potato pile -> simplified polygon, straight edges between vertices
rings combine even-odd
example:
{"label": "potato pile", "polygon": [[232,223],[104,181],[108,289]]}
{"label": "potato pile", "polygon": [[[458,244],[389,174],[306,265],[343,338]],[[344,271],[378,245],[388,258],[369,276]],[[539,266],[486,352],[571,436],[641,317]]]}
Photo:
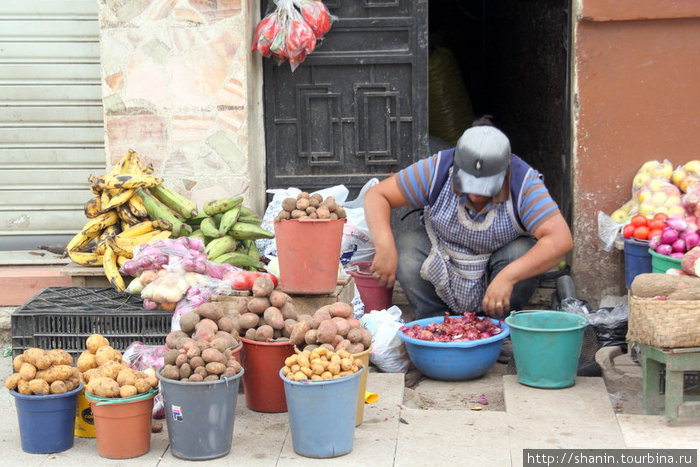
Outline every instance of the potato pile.
{"label": "potato pile", "polygon": [[225,314],[224,302],[206,302],[196,309],[183,315],[180,320],[180,330],[171,332],[166,338],[166,346],[169,350],[164,357],[164,365],[160,375],[166,378],[187,382],[217,381],[222,375],[230,378],[241,371],[242,367],[232,354],[232,349],[240,344],[238,332],[233,325],[233,319]]}
{"label": "potato pile", "polygon": [[86,392],[99,397],[110,398],[120,398],[129,397],[148,392],[153,387],[158,386],[158,380],[152,368],[141,371],[133,370],[127,363],[123,361],[121,352],[110,346],[108,339],[99,334],[94,334],[86,339],[86,350],[78,357],[77,368],[80,372],[80,376],[86,386]]}
{"label": "potato pile", "polygon": [[5,386],[10,390],[16,389],[22,395],[39,395],[60,394],[68,392],[78,387],[80,380],[80,376],[77,368],[73,367],[73,358],[66,350],[56,349],[48,351],[38,348],[30,348],[14,358],[13,365],[15,372],[6,379]]}
{"label": "potato pile", "polygon": [[325,348],[329,351],[337,352],[345,350],[351,354],[357,354],[369,348],[372,342],[372,337],[370,332],[362,327],[360,321],[354,318],[352,305],[342,302],[337,302],[323,306],[314,312],[313,316],[307,315],[299,315],[298,323],[293,328],[290,337],[290,342],[299,348],[312,351],[319,347]]}
{"label": "potato pile", "polygon": [[248,299],[234,314],[233,323],[235,329],[247,339],[264,342],[273,340],[278,341],[285,341],[289,339],[293,328],[297,323],[297,312],[290,297],[286,293],[274,289],[274,283],[267,277],[259,277],[254,281],[252,289],[253,297]]}
{"label": "potato pile", "polygon": [[363,366],[363,362],[359,359],[354,357],[346,350],[340,350],[336,352],[331,351],[324,347],[318,347],[311,350],[298,351],[293,355],[285,359],[285,366],[283,369],[284,376],[291,380],[295,381],[308,380],[315,381],[335,379],[351,375],[360,370]]}
{"label": "potato pile", "polygon": [[334,220],[346,218],[346,213],[343,207],[335,201],[334,196],[329,196],[324,199],[320,194],[316,193],[311,195],[307,192],[302,192],[297,195],[297,198],[290,197],[286,198],[282,201],[282,209],[275,218],[275,223],[282,220],[307,218],[312,219],[332,219]]}

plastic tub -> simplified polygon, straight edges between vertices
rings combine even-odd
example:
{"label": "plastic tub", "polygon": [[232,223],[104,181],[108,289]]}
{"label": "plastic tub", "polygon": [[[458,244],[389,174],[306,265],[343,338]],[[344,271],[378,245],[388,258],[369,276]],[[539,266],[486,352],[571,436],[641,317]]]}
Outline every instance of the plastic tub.
{"label": "plastic tub", "polygon": [[681,260],[664,255],[659,254],[651,249],[647,249],[651,259],[651,272],[656,273],[665,273],[669,269],[675,268],[680,270],[681,266]]}
{"label": "plastic tub", "polygon": [[373,276],[369,269],[372,263],[368,261],[366,262],[359,262],[351,263],[347,271],[353,278],[364,306],[365,314],[373,310],[381,310],[389,308],[392,304],[393,287],[388,287]]}
{"label": "plastic tub", "polygon": [[230,378],[223,377],[217,381],[201,382],[182,382],[162,377],[158,371],[165,407],[166,420],[170,445],[173,455],[179,458],[191,460],[201,460],[218,458],[228,454],[231,450],[239,384],[243,371]]}
{"label": "plastic tub", "polygon": [[90,401],[95,424],[97,449],[100,456],[112,459],[124,459],[137,457],[146,454],[150,449],[151,423],[153,404],[153,399],[159,390],[153,388],[147,393],[127,398],[102,398],[86,392],[86,397]]}
{"label": "plastic tub", "polygon": [[314,458],[328,458],[340,456],[349,453],[353,447],[358,390],[362,374],[367,370],[364,366],[359,372],[347,377],[322,381],[294,382],[283,376],[283,368],[279,370],[279,378],[283,381],[291,431],[294,451],[302,456]]}
{"label": "plastic tub", "polygon": [[[405,345],[410,359],[419,371],[431,379],[446,381],[461,381],[475,379],[485,374],[497,360],[504,339],[509,335],[510,331],[506,324],[500,322],[500,326],[503,331],[499,334],[488,338],[471,341],[451,342],[442,342],[426,341],[409,337],[399,330],[398,335]],[[417,324],[424,326],[434,322],[440,323],[444,320],[444,316],[421,319],[407,323],[407,328]],[[491,319],[494,324],[499,324],[499,320]]]}
{"label": "plastic tub", "polygon": [[335,290],[337,283],[342,236],[345,219],[340,220],[320,219],[296,219],[294,220],[283,220],[275,224],[275,239],[277,248],[280,274],[280,289],[290,294],[329,294]]}
{"label": "plastic tub", "polygon": [[648,242],[635,240],[636,239],[624,239],[625,274],[626,287],[629,289],[634,278],[639,274],[652,272],[651,256],[649,252],[649,247]]}
{"label": "plastic tub", "polygon": [[519,382],[524,385],[542,388],[561,388],[573,386],[575,382],[584,331],[589,322],[585,317],[566,312],[541,310],[537,311],[513,312],[505,321],[510,326],[514,358]]}
{"label": "plastic tub", "polygon": [[78,396],[83,389],[82,383],[72,391],[63,394],[43,395],[23,395],[14,390],[9,391],[15,399],[15,403],[19,425],[21,444],[22,450],[29,453],[44,454],[64,451],[72,447],[74,442],[75,416]]}
{"label": "plastic tub", "polygon": [[278,375],[279,370],[284,364],[285,359],[295,352],[290,342],[260,342],[242,338],[243,348],[240,355],[242,364],[245,369],[245,373],[242,378],[247,407],[253,410],[261,412],[273,413],[286,412],[287,408],[284,391],[284,386]]}

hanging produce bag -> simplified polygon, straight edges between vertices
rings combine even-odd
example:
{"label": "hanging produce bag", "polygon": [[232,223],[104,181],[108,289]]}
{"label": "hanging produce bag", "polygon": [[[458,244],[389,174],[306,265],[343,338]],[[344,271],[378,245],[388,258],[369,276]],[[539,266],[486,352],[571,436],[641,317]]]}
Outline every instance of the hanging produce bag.
{"label": "hanging produce bag", "polygon": [[262,56],[274,58],[279,65],[288,59],[292,72],[305,60],[306,56],[314,51],[318,42],[329,29],[334,18],[323,3],[317,0],[278,0],[276,9],[264,17],[258,24],[254,33],[252,51],[257,50]]}

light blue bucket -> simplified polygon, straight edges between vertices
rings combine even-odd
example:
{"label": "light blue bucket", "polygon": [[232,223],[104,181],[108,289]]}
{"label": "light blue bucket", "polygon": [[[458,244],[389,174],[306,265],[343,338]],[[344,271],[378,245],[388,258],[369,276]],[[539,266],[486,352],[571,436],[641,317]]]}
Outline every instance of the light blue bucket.
{"label": "light blue bucket", "polygon": [[363,367],[360,371],[350,376],[330,380],[298,382],[288,380],[280,369],[279,374],[283,381],[294,450],[297,454],[312,458],[328,458],[340,456],[349,453],[353,447],[357,401],[361,375],[367,369]]}
{"label": "light blue bucket", "polygon": [[513,346],[513,354],[520,384],[542,388],[563,388],[575,385],[576,377],[584,331],[589,322],[585,317],[560,311],[528,311],[522,312],[514,311],[505,321],[511,329],[511,338]]}

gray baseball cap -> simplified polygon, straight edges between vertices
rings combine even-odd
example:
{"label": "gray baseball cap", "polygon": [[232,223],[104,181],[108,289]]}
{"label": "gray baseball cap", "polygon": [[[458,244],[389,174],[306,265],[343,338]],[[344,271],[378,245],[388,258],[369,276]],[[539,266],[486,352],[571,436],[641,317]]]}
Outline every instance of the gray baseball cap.
{"label": "gray baseball cap", "polygon": [[454,156],[453,182],[456,190],[462,193],[468,193],[491,197],[496,195],[500,191],[509,167],[511,151],[509,140],[500,130],[490,126],[476,126],[466,130],[458,140]]}

